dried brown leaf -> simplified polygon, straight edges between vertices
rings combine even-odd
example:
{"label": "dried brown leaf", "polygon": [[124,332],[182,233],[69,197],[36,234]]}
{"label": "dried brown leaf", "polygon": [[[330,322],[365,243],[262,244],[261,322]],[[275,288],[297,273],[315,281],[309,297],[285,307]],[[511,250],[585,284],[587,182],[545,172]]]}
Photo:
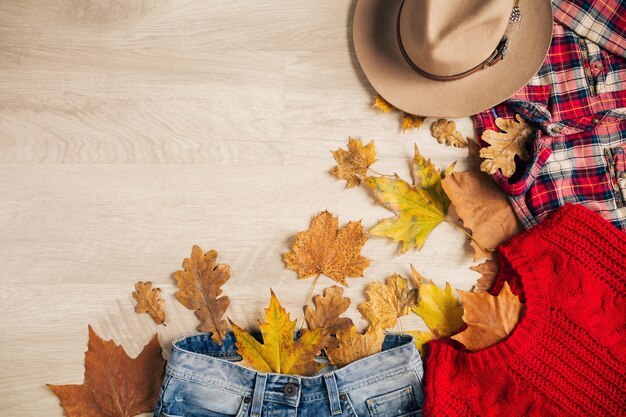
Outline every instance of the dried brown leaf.
{"label": "dried brown leaf", "polygon": [[111,341],[103,341],[89,325],[89,336],[88,349],[85,354],[84,384],[54,385],[45,385],[58,396],[67,417],[130,417],[154,410],[164,374],[165,364],[156,333],[136,358],[130,358],[122,347]]}
{"label": "dried brown leaf", "polygon": [[309,329],[323,329],[323,333],[322,348],[332,348],[337,346],[338,342],[335,335],[353,325],[352,319],[345,317],[340,317],[349,307],[351,300],[347,297],[343,297],[343,288],[338,286],[332,286],[324,290],[323,295],[316,295],[313,300],[315,308],[309,305],[305,307],[305,319],[308,325]]}
{"label": "dried brown leaf", "polygon": [[494,296],[486,292],[481,293],[467,292],[458,289],[464,309],[463,320],[468,326],[465,330],[453,336],[452,339],[459,341],[470,351],[479,351],[500,342],[510,335],[518,322],[524,306],[516,295],[511,292],[507,282],[498,295]]}
{"label": "dried brown leaf", "polygon": [[362,182],[360,178],[367,175],[367,170],[376,160],[376,151],[373,140],[364,146],[360,139],[350,137],[347,145],[348,151],[340,148],[331,152],[338,165],[332,168],[331,173],[335,176],[341,179],[345,179],[347,183],[346,188],[352,188],[357,186]]}
{"label": "dried brown leaf", "polygon": [[474,251],[474,261],[486,257],[490,257],[493,250],[521,232],[521,228],[505,193],[485,173],[474,171],[456,172],[442,179],[442,185],[445,192],[454,206],[465,227],[471,230],[474,238],[470,243]]}
{"label": "dried brown leaf", "polygon": [[528,160],[529,154],[526,148],[526,144],[531,137],[535,134],[536,130],[530,125],[517,113],[514,118],[518,121],[496,118],[495,123],[502,132],[498,132],[488,129],[483,132],[481,139],[491,145],[480,150],[480,156],[484,159],[480,167],[483,172],[494,174],[499,168],[505,177],[510,178],[516,171],[515,158],[516,154],[523,161]]}
{"label": "dried brown leaf", "polygon": [[283,254],[283,258],[288,268],[297,272],[300,279],[323,274],[343,285],[347,285],[346,277],[362,277],[364,269],[369,265],[370,260],[360,254],[361,249],[367,239],[364,235],[362,226],[360,222],[350,222],[338,229],[338,219],[326,210],[312,219],[309,229],[298,233],[291,252]]}
{"label": "dried brown leaf", "polygon": [[355,326],[350,326],[349,328],[337,334],[337,338],[339,342],[338,347],[326,350],[327,355],[331,363],[337,366],[344,366],[357,360],[381,351],[384,338],[384,333],[382,329],[378,327],[370,326],[365,334],[360,334],[357,330]]}
{"label": "dried brown leaf", "polygon": [[135,284],[135,290],[132,294],[133,298],[137,301],[137,305],[135,307],[135,311],[139,313],[148,313],[157,324],[163,324],[166,318],[166,314],[164,310],[164,300],[160,298],[161,292],[161,288],[152,288],[152,283],[149,281],[144,283],[140,281]]}
{"label": "dried brown leaf", "polygon": [[411,308],[417,304],[417,290],[408,288],[408,281],[396,273],[387,278],[386,283],[376,282],[369,284],[366,291],[369,300],[360,304],[357,309],[362,314],[363,318],[371,322],[373,326],[380,327],[384,329],[393,328],[396,324],[399,317],[407,315],[411,312]]}
{"label": "dried brown leaf", "polygon": [[460,132],[457,131],[455,122],[444,119],[439,119],[431,124],[431,133],[434,138],[436,138],[438,143],[444,143],[447,145],[462,148],[467,147],[468,142],[463,137]]}
{"label": "dried brown leaf", "polygon": [[191,258],[186,258],[183,263],[184,270],[176,271],[173,275],[180,289],[175,295],[178,301],[188,308],[195,311],[195,315],[201,321],[196,330],[204,332],[211,332],[213,340],[219,343],[223,341],[229,324],[222,318],[231,302],[228,296],[219,297],[222,292],[221,286],[231,277],[231,270],[229,265],[216,263],[218,254],[214,249],[204,254],[199,246],[194,245],[192,251]]}
{"label": "dried brown leaf", "polygon": [[493,285],[499,268],[498,262],[494,260],[487,260],[480,264],[475,266],[471,266],[470,269],[475,271],[481,274],[476,283],[472,289],[472,291],[477,293],[489,291]]}

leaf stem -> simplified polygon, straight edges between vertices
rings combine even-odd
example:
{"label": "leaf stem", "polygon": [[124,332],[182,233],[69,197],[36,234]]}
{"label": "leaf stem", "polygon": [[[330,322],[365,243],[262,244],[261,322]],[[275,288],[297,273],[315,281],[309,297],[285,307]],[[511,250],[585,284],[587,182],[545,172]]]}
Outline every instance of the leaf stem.
{"label": "leaf stem", "polygon": [[471,234],[462,226],[456,223],[449,220],[446,220],[446,222],[458,228],[459,229],[467,236],[479,246],[479,248],[487,252],[495,252],[495,248],[488,248],[486,247],[482,244]]}
{"label": "leaf stem", "polygon": [[[308,294],[307,299],[305,306],[304,311],[306,311],[306,309],[310,304],[312,302],[312,298],[314,290],[318,282],[321,275],[321,272],[316,276],[310,289]],[[300,329],[300,331],[302,330],[306,321],[307,320],[303,317]]]}
{"label": "leaf stem", "polygon": [[377,171],[370,167],[367,168],[367,169],[380,176],[390,177],[394,177],[394,175],[384,174]]}

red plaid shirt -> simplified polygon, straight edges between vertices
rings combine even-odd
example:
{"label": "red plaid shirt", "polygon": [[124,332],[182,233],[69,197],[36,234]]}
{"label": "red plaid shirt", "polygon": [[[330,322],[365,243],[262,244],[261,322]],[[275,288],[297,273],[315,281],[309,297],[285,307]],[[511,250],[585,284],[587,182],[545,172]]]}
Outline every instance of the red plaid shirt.
{"label": "red plaid shirt", "polygon": [[544,64],[527,85],[503,103],[474,116],[474,123],[480,137],[485,129],[497,130],[495,118],[513,119],[516,112],[538,126],[537,136],[530,145],[531,156],[527,164],[517,160],[517,172],[508,180],[499,171],[493,176],[509,196],[516,214],[525,228],[531,228],[543,219],[546,215],[567,203],[580,203],[597,212],[620,229],[626,228],[626,2],[617,0],[553,0],[554,20],[552,43]]}

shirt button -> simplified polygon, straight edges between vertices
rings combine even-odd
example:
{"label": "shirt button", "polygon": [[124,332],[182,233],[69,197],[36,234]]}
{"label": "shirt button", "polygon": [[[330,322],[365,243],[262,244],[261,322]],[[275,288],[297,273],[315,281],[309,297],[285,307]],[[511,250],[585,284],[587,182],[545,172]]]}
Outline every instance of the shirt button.
{"label": "shirt button", "polygon": [[600,69],[602,68],[602,63],[598,62],[597,61],[594,65],[594,68],[599,70]]}
{"label": "shirt button", "polygon": [[592,121],[592,124],[597,125],[600,123],[600,119],[596,118],[595,117]]}
{"label": "shirt button", "polygon": [[562,127],[560,126],[554,126],[556,127],[552,128],[552,131],[556,133],[560,133],[562,131]]}
{"label": "shirt button", "polygon": [[622,179],[626,179],[626,172],[622,172],[620,175],[621,180]]}
{"label": "shirt button", "polygon": [[298,386],[296,384],[290,383],[286,383],[283,388],[283,392],[286,396],[291,397],[295,396],[297,394],[297,390]]}

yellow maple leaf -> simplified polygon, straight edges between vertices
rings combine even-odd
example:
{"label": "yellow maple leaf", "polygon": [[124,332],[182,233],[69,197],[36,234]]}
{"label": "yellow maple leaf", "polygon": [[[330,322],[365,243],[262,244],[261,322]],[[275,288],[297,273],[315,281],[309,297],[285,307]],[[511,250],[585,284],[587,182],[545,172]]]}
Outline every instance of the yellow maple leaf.
{"label": "yellow maple leaf", "polygon": [[510,335],[518,322],[524,306],[516,295],[511,292],[507,282],[498,295],[494,296],[486,292],[478,293],[458,290],[463,304],[464,311],[463,320],[468,325],[464,331],[453,336],[452,339],[456,340],[465,345],[468,350],[477,351],[493,345],[503,340]]}
{"label": "yellow maple leaf", "polygon": [[447,145],[462,148],[468,147],[468,142],[463,137],[460,132],[457,131],[455,122],[444,119],[439,119],[431,124],[431,134],[440,144],[444,143]]}
{"label": "yellow maple leaf", "polygon": [[454,294],[451,286],[447,282],[445,289],[442,289],[430,281],[421,276],[411,264],[413,280],[418,289],[419,297],[417,305],[411,309],[422,319],[430,330],[433,339],[445,338],[455,334],[464,324],[462,319],[463,313],[463,309],[459,300]]}
{"label": "yellow maple leaf", "polygon": [[390,238],[401,243],[401,252],[405,252],[409,249],[415,247],[421,249],[432,230],[445,220],[449,201],[441,186],[441,177],[454,169],[454,163],[442,173],[438,172],[430,160],[425,160],[415,146],[415,156],[413,160],[413,173],[415,186],[411,186],[397,176],[393,177],[368,177],[362,181],[370,188],[375,199],[384,206],[395,213],[395,217],[381,220],[378,224],[369,230],[371,234]]}
{"label": "yellow maple leaf", "polygon": [[282,306],[272,291],[269,306],[266,310],[264,323],[258,322],[264,343],[259,342],[244,329],[239,327],[231,321],[231,325],[236,338],[236,345],[239,353],[242,357],[245,364],[261,372],[269,372],[285,374],[293,374],[309,376],[315,374],[321,367],[314,359],[321,349],[323,333],[321,329],[309,330],[303,329],[299,339],[294,342],[294,333],[296,321],[291,321],[289,314]]}
{"label": "yellow maple leaf", "polygon": [[530,125],[517,113],[515,116],[517,123],[513,120],[508,120],[501,118],[497,118],[495,122],[498,128],[504,132],[498,132],[488,129],[483,132],[481,139],[492,146],[480,149],[480,157],[485,158],[480,167],[481,170],[490,174],[494,174],[499,168],[505,177],[510,178],[515,172],[515,155],[525,162],[529,158],[529,154],[526,148],[526,144],[529,138],[534,135],[536,130]]}
{"label": "yellow maple leaf", "polygon": [[411,308],[417,303],[417,293],[415,289],[408,289],[408,281],[396,273],[387,278],[386,283],[376,282],[369,284],[366,291],[369,300],[360,304],[357,308],[364,318],[372,323],[372,326],[380,327],[384,329],[393,328],[396,324],[399,317],[407,315],[411,312]]}
{"label": "yellow maple leaf", "polygon": [[343,288],[338,286],[332,286],[324,290],[322,295],[318,295],[313,298],[315,309],[308,304],[305,308],[305,319],[310,330],[319,329],[323,329],[323,338],[322,347],[327,348],[338,346],[338,342],[335,336],[337,333],[346,329],[353,324],[352,319],[345,317],[340,317],[349,307],[351,300],[347,297],[343,297]]}
{"label": "yellow maple leaf", "polygon": [[384,338],[384,333],[382,329],[374,326],[370,326],[365,334],[360,334],[353,324],[347,329],[337,334],[339,344],[336,348],[331,348],[326,350],[327,355],[331,363],[337,366],[344,366],[357,360],[381,351]]}
{"label": "yellow maple leaf", "polygon": [[301,279],[323,274],[343,285],[347,285],[346,277],[362,277],[364,269],[369,265],[370,260],[360,254],[361,249],[367,239],[364,235],[362,227],[360,222],[349,222],[339,230],[338,225],[338,219],[326,210],[312,219],[309,230],[298,233],[291,252],[283,254],[283,258],[288,268],[296,271]]}
{"label": "yellow maple leaf", "polygon": [[402,332],[409,334],[413,336],[416,347],[423,357],[425,353],[425,344],[433,340],[434,336],[432,332],[428,331],[412,331],[410,330]]}
{"label": "yellow maple leaf", "polygon": [[426,118],[426,117],[408,114],[409,113],[404,113],[402,121],[402,133],[406,132],[406,130],[414,128],[420,128]]}
{"label": "yellow maple leaf", "polygon": [[394,111],[395,107],[386,101],[382,96],[378,95],[377,95],[374,102],[373,107],[377,107],[378,108],[384,112],[389,112]]}
{"label": "yellow maple leaf", "polygon": [[347,145],[348,151],[340,148],[331,152],[338,165],[332,168],[331,173],[341,179],[346,179],[346,188],[352,188],[358,186],[361,182],[360,177],[367,175],[367,170],[376,160],[376,151],[373,140],[364,146],[360,139],[350,137]]}
{"label": "yellow maple leaf", "polygon": [[149,281],[144,283],[140,281],[135,284],[135,290],[132,294],[133,298],[137,301],[137,305],[135,307],[135,311],[139,313],[148,313],[157,324],[161,324],[165,322],[166,316],[164,309],[164,301],[161,297],[161,288],[152,288],[152,283]]}

